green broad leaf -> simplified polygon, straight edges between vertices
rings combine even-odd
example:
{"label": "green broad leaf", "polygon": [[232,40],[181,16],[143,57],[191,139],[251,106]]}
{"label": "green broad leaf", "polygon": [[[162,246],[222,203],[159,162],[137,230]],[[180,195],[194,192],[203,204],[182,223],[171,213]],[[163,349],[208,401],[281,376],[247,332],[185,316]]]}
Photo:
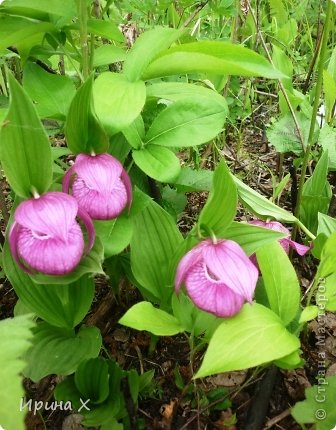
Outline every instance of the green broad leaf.
{"label": "green broad leaf", "polygon": [[223,238],[235,241],[242,247],[247,255],[251,255],[257,251],[260,248],[272,242],[277,241],[286,237],[286,235],[280,232],[268,229],[254,225],[246,223],[233,221],[228,227],[223,235]]}
{"label": "green broad leaf", "polygon": [[146,137],[146,144],[153,144],[171,147],[185,147],[196,146],[208,142],[219,134],[222,130],[228,111],[223,105],[215,102],[207,97],[197,96],[178,100],[159,113],[148,130]]}
{"label": "green broad leaf", "polygon": [[155,97],[159,99],[169,100],[174,102],[185,98],[198,96],[202,97],[206,97],[213,100],[216,103],[222,105],[224,109],[228,109],[226,101],[224,97],[215,91],[200,85],[196,85],[188,83],[170,82],[161,82],[163,83],[158,83],[147,86],[147,97]]}
{"label": "green broad leaf", "polygon": [[270,307],[282,320],[285,327],[296,317],[300,304],[300,287],[296,273],[285,251],[279,243],[274,242],[266,245],[258,249],[256,253],[259,266],[263,277],[264,285]]}
{"label": "green broad leaf", "polygon": [[333,111],[336,99],[336,81],[333,76],[327,69],[323,70],[323,80],[324,94],[325,102],[326,114],[326,118],[327,122],[329,122],[333,115]]}
{"label": "green broad leaf", "polygon": [[[325,279],[325,290],[324,292],[323,285],[322,283],[316,294],[316,298],[317,302],[323,310],[323,308],[324,304],[327,311],[334,312],[336,311],[336,273],[333,273]],[[321,296],[318,295],[321,294]]]}
{"label": "green broad leaf", "polygon": [[50,275],[45,275],[41,273],[33,274],[29,275],[32,280],[36,283],[43,284],[58,284],[71,283],[77,280],[82,276],[86,274],[103,274],[102,266],[101,266],[103,259],[104,253],[104,249],[100,240],[97,236],[94,245],[90,252],[84,257],[82,259],[77,267],[71,272],[67,274],[62,276]]}
{"label": "green broad leaf", "polygon": [[187,205],[188,201],[187,196],[183,193],[179,193],[173,188],[167,185],[162,188],[161,196],[162,194],[162,203],[164,208],[170,213],[178,220],[183,213]]}
{"label": "green broad leaf", "polygon": [[110,221],[94,221],[95,228],[97,236],[99,236],[102,242],[104,249],[104,257],[107,258],[120,253],[129,245],[133,232],[133,225],[130,219],[124,215],[120,215],[117,219]]}
{"label": "green broad leaf", "polygon": [[83,399],[90,399],[90,403],[99,404],[106,400],[109,394],[109,385],[108,364],[103,358],[97,357],[82,362],[77,368],[74,379],[76,386]]}
{"label": "green broad leaf", "polygon": [[[3,388],[0,393],[0,427],[3,426],[3,429],[25,430],[24,419],[24,414],[19,412],[20,401],[24,396],[21,373],[25,367],[25,363],[22,357],[31,345],[30,341],[33,335],[31,330],[35,325],[30,315],[25,315],[0,321],[0,378]],[[19,411],[14,414],[13,411]]]}
{"label": "green broad leaf", "polygon": [[328,237],[333,233],[336,231],[336,219],[329,216],[323,213],[318,213],[318,225],[317,234],[323,233],[324,234]]}
{"label": "green broad leaf", "polygon": [[150,177],[161,182],[174,182],[180,171],[180,162],[174,152],[165,147],[154,145],[147,145],[142,149],[132,151],[132,156],[134,161],[139,168]]}
{"label": "green broad leaf", "polygon": [[297,369],[298,367],[302,367],[304,363],[304,361],[300,356],[301,351],[299,350],[298,350],[286,356],[274,361],[274,365],[275,365],[281,369],[287,369],[285,370],[293,369]]}
{"label": "green broad leaf", "polygon": [[136,216],[145,209],[148,205],[152,203],[152,199],[149,195],[144,192],[143,192],[136,186],[135,186],[133,191],[133,195],[132,204],[129,215],[131,216],[129,217],[134,217]]}
{"label": "green broad leaf", "polygon": [[131,398],[134,404],[137,404],[139,393],[139,375],[135,369],[130,369],[127,373],[127,382],[129,387]]}
{"label": "green broad leaf", "polygon": [[[298,338],[287,331],[280,318],[271,310],[259,304],[256,303],[252,304],[245,304],[240,312],[233,317],[225,320],[219,325],[211,339],[200,368],[194,378],[204,377],[218,373],[245,369],[268,363],[292,353],[300,347],[300,342]],[[223,345],[225,345],[225,350],[223,353]]]}
{"label": "green broad leaf", "polygon": [[224,234],[226,230],[233,220],[235,216],[237,208],[237,189],[229,170],[224,160],[221,160],[214,173],[212,189],[211,190],[207,201],[200,213],[198,223],[200,230],[203,225],[205,231],[213,232],[215,235],[220,236]]}
{"label": "green broad leaf", "polygon": [[151,201],[143,210],[132,218],[134,227],[134,231],[131,242],[131,265],[132,271],[136,279],[143,287],[146,293],[146,290],[163,305],[165,301],[168,301],[172,293],[172,289],[170,283],[169,262],[179,245],[183,240],[182,236],[177,227],[172,217],[157,204]]}
{"label": "green broad leaf", "polygon": [[122,48],[112,45],[102,45],[95,49],[94,52],[93,67],[100,67],[100,66],[112,64],[116,62],[120,62],[124,60],[126,56],[126,52]]}
{"label": "green broad leaf", "polygon": [[141,149],[144,145],[145,131],[145,127],[143,119],[141,115],[139,115],[127,128],[123,129],[123,131],[122,132],[130,146],[136,150]]}
{"label": "green broad leaf", "polygon": [[126,76],[133,82],[139,80],[144,71],[156,55],[160,52],[166,49],[178,39],[183,34],[185,30],[178,30],[170,28],[157,27],[153,29],[142,33],[137,39],[126,57],[123,70]]}
{"label": "green broad leaf", "polygon": [[281,79],[281,81],[284,86],[284,88],[290,92],[292,92],[293,88],[292,80],[293,74],[293,65],[289,57],[285,54],[284,50],[280,49],[276,44],[272,44],[272,59],[274,66],[286,76],[285,78]]}
{"label": "green broad leaf", "polygon": [[330,236],[326,241],[322,250],[321,257],[321,261],[317,271],[316,278],[325,278],[330,275],[336,272],[336,231],[330,235]]}
{"label": "green broad leaf", "polygon": [[282,222],[295,223],[297,220],[297,218],[289,212],[279,207],[257,192],[245,184],[232,174],[232,177],[237,186],[238,193],[238,197],[247,208],[253,213],[262,219],[266,219],[270,217]]}
{"label": "green broad leaf", "polygon": [[[108,426],[112,421],[111,417],[113,417],[120,413],[123,413],[122,409],[120,384],[121,372],[119,368],[119,373],[109,371],[110,390],[110,394],[107,400],[100,404],[93,404],[90,399],[82,397],[75,384],[73,376],[67,377],[65,380],[58,384],[55,390],[55,398],[59,401],[65,402],[70,400],[73,409],[77,409],[84,417],[82,424],[88,427],[93,427],[102,426],[101,429],[106,428],[106,430],[116,429],[119,427],[110,427]],[[83,402],[87,402],[86,405],[89,409],[82,407]],[[111,381],[117,381],[117,384],[111,383]],[[110,368],[112,366],[108,363]],[[112,385],[116,385],[113,388]]]}
{"label": "green broad leaf", "polygon": [[118,323],[137,330],[145,330],[157,336],[170,336],[175,335],[184,331],[184,328],[174,316],[160,309],[156,308],[149,302],[140,302],[130,308],[118,322]]}
{"label": "green broad leaf", "polygon": [[174,317],[178,320],[180,325],[185,329],[183,330],[191,333],[195,336],[203,335],[206,340],[210,338],[212,333],[222,320],[210,313],[197,308],[186,294],[182,291],[177,295],[173,293],[172,300],[172,308]]}
{"label": "green broad leaf", "polygon": [[124,43],[125,39],[124,35],[122,33],[117,26],[111,21],[107,21],[100,19],[94,19],[92,18],[87,21],[88,32],[98,35],[111,40],[119,42]]}
{"label": "green broad leaf", "polygon": [[267,60],[259,54],[249,49],[242,46],[220,41],[202,41],[178,45],[160,53],[142,74],[142,78],[145,80],[172,75],[179,75],[187,73],[210,73],[218,75],[261,76],[276,79],[285,77],[280,71],[275,70]]}
{"label": "green broad leaf", "polygon": [[92,92],[93,82],[93,73],[78,90],[71,103],[65,125],[65,133],[67,145],[74,154],[83,153],[89,153],[93,152],[98,153],[106,152],[109,144],[107,135],[105,133],[97,117],[94,107]]}
{"label": "green broad leaf", "polygon": [[27,3],[27,0],[6,0],[2,2],[2,6],[6,9],[7,7],[14,8],[23,8],[30,9],[51,14],[63,16],[65,13],[74,16],[76,12],[75,2],[67,0],[29,0]]}
{"label": "green broad leaf", "polygon": [[40,117],[45,118],[52,118],[64,120],[69,109],[71,101],[75,94],[76,90],[73,82],[69,77],[49,73],[44,70],[35,63],[29,62],[24,66],[23,81],[23,86],[35,104],[35,106]]}
{"label": "green broad leaf", "polygon": [[313,244],[311,252],[314,257],[320,260],[321,258],[321,256],[322,250],[326,242],[329,235],[328,236],[324,233],[319,233],[316,238],[312,243]]}
{"label": "green broad leaf", "polygon": [[304,401],[296,403],[292,409],[291,413],[295,420],[300,424],[315,424],[313,429],[320,430],[330,430],[335,428],[336,418],[336,410],[335,406],[336,392],[336,376],[327,377],[323,376],[318,379],[318,384],[306,389],[305,392],[306,399]]}
{"label": "green broad leaf", "polygon": [[325,124],[320,131],[318,140],[318,144],[322,146],[323,150],[324,151],[328,151],[328,155],[329,159],[328,168],[331,172],[336,170],[336,132],[335,128],[331,127],[327,124]]}
{"label": "green broad leaf", "polygon": [[22,41],[31,37],[38,34],[41,38],[44,33],[51,32],[55,31],[55,27],[52,23],[48,22],[36,22],[36,21],[18,17],[2,15],[0,18],[0,51],[4,50],[10,46],[16,45]]}
{"label": "green broad leaf", "polygon": [[31,198],[33,191],[42,194],[48,190],[50,186],[52,178],[52,161],[50,144],[46,133],[39,119],[35,109],[31,101],[23,89],[18,83],[10,72],[8,72],[8,79],[11,97],[9,109],[0,132],[0,155],[2,166],[8,181],[16,194],[25,198]]}
{"label": "green broad leaf", "polygon": [[54,327],[46,323],[41,322],[34,331],[33,345],[28,351],[25,357],[28,364],[24,372],[25,376],[37,382],[42,378],[51,374],[68,375],[74,372],[82,361],[91,358],[95,358],[99,353],[102,344],[102,340],[100,332],[96,327],[82,327],[77,334],[72,330]]}
{"label": "green broad leaf", "polygon": [[140,114],[146,101],[146,89],[144,81],[138,81],[134,82],[129,80],[124,74],[118,73],[106,72],[99,75],[94,84],[93,90],[93,94],[97,115],[109,135],[114,134],[124,129],[132,124]]}
{"label": "green broad leaf", "polygon": [[315,305],[310,305],[303,309],[303,310],[300,316],[299,323],[301,324],[305,323],[314,319],[318,316],[318,307]]}
{"label": "green broad leaf", "polygon": [[21,270],[13,260],[8,245],[6,241],[3,253],[3,267],[7,277],[23,305],[30,311],[50,324],[57,327],[72,328],[80,323],[87,313],[91,305],[94,295],[94,284],[92,279],[85,276],[70,284],[37,284],[33,282],[29,275]]}
{"label": "green broad leaf", "polygon": [[[287,113],[284,117],[274,123],[266,132],[270,144],[275,147],[276,151],[280,153],[292,152],[297,155],[302,154],[303,150],[302,144],[295,124],[291,114]],[[303,113],[297,112],[296,114],[302,137],[303,137],[305,147],[307,146],[310,125],[310,121]]]}
{"label": "green broad leaf", "polygon": [[207,191],[210,191],[213,181],[213,176],[214,172],[209,170],[199,169],[201,170],[195,170],[189,167],[182,167],[179,176],[175,179],[174,184],[176,188],[179,192]]}
{"label": "green broad leaf", "polygon": [[300,219],[307,227],[311,232],[316,232],[318,227],[318,213],[327,213],[328,211],[332,195],[331,187],[327,179],[328,169],[328,151],[322,153],[320,158],[311,177],[305,182],[303,189],[303,193],[300,208]]}

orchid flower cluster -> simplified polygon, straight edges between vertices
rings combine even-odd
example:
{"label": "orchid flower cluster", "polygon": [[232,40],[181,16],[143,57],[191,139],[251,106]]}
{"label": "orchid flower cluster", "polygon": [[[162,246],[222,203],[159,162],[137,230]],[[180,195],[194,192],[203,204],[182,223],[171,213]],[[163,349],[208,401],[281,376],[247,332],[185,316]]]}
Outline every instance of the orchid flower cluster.
{"label": "orchid flower cluster", "polygon": [[[19,266],[28,273],[40,272],[49,275],[64,275],[74,270],[84,255],[90,251],[94,243],[95,235],[93,220],[108,220],[118,217],[126,206],[130,207],[132,199],[132,188],[130,179],[120,162],[108,153],[95,155],[79,154],[73,165],[64,176],[62,186],[62,192],[51,191],[41,195],[35,194],[34,197],[20,203],[14,212],[14,220],[9,233],[9,242],[12,255]],[[84,231],[77,220],[78,218],[84,226]],[[83,238],[87,232],[87,245]]]}
{"label": "orchid flower cluster", "polygon": [[[19,204],[15,211],[14,220],[9,233],[9,242],[12,254],[18,265],[28,273],[40,272],[49,275],[64,275],[74,270],[84,255],[90,251],[94,243],[95,235],[93,220],[110,220],[119,216],[126,206],[130,207],[132,200],[132,187],[130,179],[120,162],[108,153],[95,155],[79,154],[74,163],[64,176],[62,183],[62,192],[52,191],[34,197]],[[211,238],[202,241],[181,258],[177,268],[175,282],[176,294],[184,284],[187,292],[196,307],[221,317],[230,317],[238,313],[245,302],[252,302],[254,292],[259,275],[259,268],[255,255],[248,257],[240,246],[235,241]],[[301,255],[305,254],[310,248],[290,240],[290,231],[277,221],[266,222],[254,219],[251,224],[285,233],[286,237],[279,241],[286,252],[292,247]],[[85,245],[85,232],[88,236]]]}

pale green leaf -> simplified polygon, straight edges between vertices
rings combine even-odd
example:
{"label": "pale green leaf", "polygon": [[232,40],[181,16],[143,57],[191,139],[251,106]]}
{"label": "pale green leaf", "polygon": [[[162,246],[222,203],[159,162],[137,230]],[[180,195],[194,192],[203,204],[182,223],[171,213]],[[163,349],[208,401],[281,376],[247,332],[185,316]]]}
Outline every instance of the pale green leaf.
{"label": "pale green leaf", "polygon": [[269,309],[259,304],[256,303],[252,304],[245,304],[242,309],[236,316],[224,320],[216,330],[210,341],[209,345],[200,368],[195,376],[197,378],[204,377],[218,373],[245,369],[268,363],[290,354],[300,347],[300,342],[298,338],[287,331],[280,318],[273,312]]}
{"label": "pale green leaf", "polygon": [[207,97],[211,99],[216,103],[222,105],[224,109],[228,109],[226,101],[224,97],[215,91],[206,87],[189,83],[177,82],[162,82],[153,84],[147,86],[147,97],[156,97],[156,98],[174,101],[194,96]]}
{"label": "pale green leaf", "polygon": [[157,336],[171,336],[184,331],[184,329],[176,318],[170,314],[153,306],[150,302],[140,302],[130,308],[118,322],[123,325],[138,330],[145,330]]}
{"label": "pale green leaf", "polygon": [[176,155],[170,149],[156,145],[147,145],[143,149],[133,150],[132,154],[134,161],[139,168],[150,177],[161,182],[174,182],[174,180],[178,175],[180,171],[180,162]]}
{"label": "pale green leaf", "polygon": [[280,244],[276,242],[272,242],[258,249],[256,254],[258,262],[262,275],[265,289],[270,307],[282,320],[286,327],[296,316],[299,309],[300,301],[300,287],[296,273],[286,253]]}
{"label": "pale green leaf", "polygon": [[214,173],[212,189],[211,190],[207,201],[200,213],[198,223],[200,227],[204,226],[216,235],[223,235],[235,216],[237,207],[237,189],[226,163],[222,160],[217,167]]}
{"label": "pale green leaf", "polygon": [[[292,152],[297,155],[300,155],[303,151],[303,147],[295,124],[291,114],[288,113],[269,127],[266,133],[271,145],[275,147],[276,151],[281,153]],[[310,120],[302,113],[296,113],[297,119],[304,142],[302,143],[306,146],[308,141],[308,137],[310,124]]]}
{"label": "pale green leaf", "polygon": [[45,71],[35,63],[28,62],[24,68],[23,79],[23,86],[33,101],[40,117],[47,118],[65,119],[71,103],[72,99],[76,92],[74,82],[69,78],[65,76],[51,74]]}
{"label": "pale green leaf", "polygon": [[126,57],[124,64],[124,74],[132,81],[137,81],[141,76],[143,72],[155,56],[160,52],[166,49],[183,34],[184,30],[178,30],[170,28],[157,27],[153,29],[145,32],[139,36]]}
{"label": "pale green leaf", "polygon": [[92,151],[96,153],[106,152],[108,148],[108,138],[103,129],[97,117],[95,112],[92,93],[93,81],[93,75],[91,75],[79,89],[73,99],[66,119],[65,128],[65,133],[67,145],[73,153],[91,153]]}
{"label": "pale green leaf", "polygon": [[323,376],[318,379],[318,384],[306,389],[305,392],[306,400],[296,403],[292,409],[291,414],[298,423],[303,424],[315,424],[313,429],[320,430],[332,430],[335,428],[336,418],[336,410],[335,406],[336,392],[336,376],[327,377]]}
{"label": "pale green leaf", "polygon": [[196,146],[209,141],[218,135],[222,130],[227,113],[227,109],[221,104],[214,102],[211,98],[200,96],[195,96],[176,101],[161,112],[155,119],[149,129],[145,138],[146,144],[153,144],[171,147],[185,147]]}
{"label": "pale green leaf", "polygon": [[124,250],[129,244],[133,233],[133,225],[131,222],[131,220],[124,215],[120,215],[117,219],[110,221],[96,221],[94,222],[96,233],[100,238],[104,247],[104,254],[105,258],[118,254]]}
{"label": "pale green leaf", "polygon": [[274,69],[266,59],[259,54],[249,49],[242,46],[220,41],[202,41],[178,45],[160,53],[158,57],[149,65],[142,75],[144,80],[173,75],[179,75],[187,73],[212,73],[218,75],[262,76],[270,78],[280,78],[284,76],[282,73]]}
{"label": "pale green leaf", "polygon": [[170,284],[170,274],[168,268],[168,263],[173,256],[177,248],[183,239],[172,217],[154,202],[150,202],[143,210],[132,218],[134,225],[134,232],[131,242],[131,265],[132,271],[137,281],[154,297],[162,303],[170,298],[172,291]]}
{"label": "pale green leaf", "polygon": [[33,335],[31,329],[35,326],[30,315],[26,315],[0,321],[0,378],[3,389],[0,392],[0,428],[8,429],[25,430],[24,419],[24,413],[20,411],[20,404],[21,400],[24,396],[24,390],[22,384],[22,379],[20,375],[26,365],[22,358],[24,354],[31,345],[30,341]]}
{"label": "pale green leaf", "polygon": [[96,111],[99,118],[106,130],[111,135],[122,130],[130,125],[139,115],[145,103],[146,97],[146,88],[143,81],[131,82],[125,75],[118,73],[106,72],[99,75],[94,84],[93,93]]}
{"label": "pale green leaf", "polygon": [[125,40],[124,36],[117,26],[117,25],[110,21],[106,20],[90,18],[87,23],[88,32],[101,36],[108,39],[123,43]]}
{"label": "pale green leaf", "polygon": [[291,223],[295,223],[297,221],[296,217],[289,212],[279,207],[251,188],[245,184],[232,174],[232,177],[236,184],[238,192],[238,196],[244,205],[260,218],[266,219],[270,217],[280,221]]}
{"label": "pale green leaf", "polygon": [[8,72],[8,78],[11,96],[9,109],[1,130],[0,139],[0,151],[2,166],[6,176],[14,192],[20,196],[27,198],[31,197],[34,191],[42,194],[48,190],[51,184],[52,176],[52,163],[51,150],[48,137],[39,119],[36,111],[31,101],[23,89],[18,83],[10,72]]}
{"label": "pale green leaf", "polygon": [[330,127],[328,124],[325,124],[320,131],[318,140],[318,144],[321,145],[324,151],[328,151],[329,162],[328,167],[329,170],[334,171],[336,170],[336,132],[335,128]]}
{"label": "pale green leaf", "polygon": [[122,61],[125,59],[126,53],[122,48],[112,45],[102,45],[94,50],[94,54],[93,67],[98,67],[104,65],[113,64],[113,63]]}
{"label": "pale green leaf", "polygon": [[261,247],[271,242],[277,241],[287,236],[280,232],[250,224],[246,223],[233,221],[224,232],[223,238],[232,240],[238,243],[244,250],[247,255],[250,255],[254,253]]}

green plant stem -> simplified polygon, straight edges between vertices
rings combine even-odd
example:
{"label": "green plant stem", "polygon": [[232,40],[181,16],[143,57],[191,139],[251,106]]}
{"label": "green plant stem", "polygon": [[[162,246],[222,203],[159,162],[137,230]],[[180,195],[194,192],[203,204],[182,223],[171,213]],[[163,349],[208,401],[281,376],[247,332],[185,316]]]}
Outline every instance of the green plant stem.
{"label": "green plant stem", "polygon": [[298,220],[296,224],[297,227],[301,227],[299,228],[309,237],[313,240],[317,239],[316,238],[316,237],[307,227],[306,228],[302,222]]}
{"label": "green plant stem", "polygon": [[[318,74],[314,97],[314,101],[307,146],[305,150],[301,169],[301,173],[298,190],[296,205],[294,214],[298,218],[299,216],[302,199],[306,173],[309,161],[312,146],[314,142],[313,141],[316,119],[322,89],[323,77],[323,71],[328,42],[329,32],[332,14],[332,0],[328,0],[327,6],[326,19],[323,32],[320,54],[319,55]],[[293,229],[292,236],[295,239],[297,231],[296,225]]]}
{"label": "green plant stem", "polygon": [[314,294],[318,287],[318,278],[315,278],[312,286],[309,292],[307,299],[306,306],[309,306],[313,297]]}
{"label": "green plant stem", "polygon": [[79,22],[80,32],[80,39],[82,58],[82,71],[84,80],[88,79],[89,73],[89,51],[88,44],[87,21],[87,0],[77,0],[77,5]]}

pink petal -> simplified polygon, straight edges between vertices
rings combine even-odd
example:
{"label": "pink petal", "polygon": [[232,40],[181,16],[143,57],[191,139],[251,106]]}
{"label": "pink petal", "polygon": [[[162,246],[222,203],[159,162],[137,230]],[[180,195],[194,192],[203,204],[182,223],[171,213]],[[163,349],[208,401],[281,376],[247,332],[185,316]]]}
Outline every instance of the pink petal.
{"label": "pink petal", "polygon": [[62,192],[69,194],[70,188],[71,179],[73,174],[75,173],[74,170],[73,166],[69,168],[69,169],[65,174],[62,180]]}
{"label": "pink petal", "polygon": [[259,220],[253,220],[248,223],[250,224],[277,231],[281,232],[290,236],[290,231],[284,226],[279,222],[275,221],[271,221],[267,222]]}
{"label": "pink petal", "polygon": [[222,240],[215,245],[211,244],[203,248],[203,256],[205,264],[212,274],[234,292],[242,296],[250,302],[252,299],[258,277],[258,270],[250,260],[241,247],[233,241],[229,240]]}
{"label": "pink petal", "polygon": [[19,204],[15,211],[14,218],[17,223],[26,228],[40,234],[55,238],[59,238],[63,240],[67,240],[69,230],[74,222],[78,209],[78,205],[76,201],[73,197],[61,192],[49,192],[36,199],[29,199]]}
{"label": "pink petal", "polygon": [[81,229],[78,223],[75,220],[70,227],[68,233],[67,242],[57,237],[38,236],[28,228],[21,228],[19,232],[17,247],[20,256],[29,267],[39,272],[49,275],[63,275],[72,271],[79,263],[83,254],[84,248],[84,241]]}
{"label": "pink petal", "polygon": [[310,247],[302,244],[300,244],[290,239],[287,239],[287,241],[290,247],[291,247],[301,256],[305,255],[310,249]]}
{"label": "pink petal", "polygon": [[186,254],[182,258],[179,263],[176,271],[175,284],[175,290],[177,294],[189,271],[194,265],[199,263],[203,259],[202,254],[202,249],[206,244],[211,242],[206,240],[200,243],[194,247]]}
{"label": "pink petal", "polygon": [[102,191],[98,191],[94,189],[90,189],[84,181],[80,177],[76,177],[73,184],[72,189],[73,196],[77,200],[79,207],[87,212],[93,219],[104,220],[115,218],[123,211],[127,204],[127,191],[125,186],[119,177],[115,182],[113,189]]}
{"label": "pink petal", "polygon": [[188,294],[197,307],[206,311],[214,314],[219,317],[229,317],[234,315],[239,312],[244,302],[244,297],[236,293],[226,286],[225,283],[213,280],[207,275],[204,263],[200,262],[192,267],[188,272],[185,279],[186,287]]}
{"label": "pink petal", "polygon": [[84,251],[88,252],[92,249],[95,239],[95,231],[94,226],[92,220],[88,214],[84,210],[80,209],[78,211],[78,216],[82,221],[84,224],[88,234],[88,246],[86,250]]}
{"label": "pink petal", "polygon": [[93,156],[82,154],[78,155],[74,164],[73,167],[78,176],[82,179],[87,187],[98,192],[104,192],[109,193],[113,191],[116,185],[116,182],[120,180],[120,177],[123,171],[123,167],[119,161],[107,153]]}
{"label": "pink petal", "polygon": [[123,170],[121,174],[121,179],[125,187],[127,196],[127,202],[128,208],[130,208],[132,203],[132,185],[129,176],[123,168]]}
{"label": "pink petal", "polygon": [[14,260],[21,269],[29,273],[33,273],[32,271],[23,264],[19,256],[18,249],[18,241],[21,227],[15,222],[14,222],[11,227],[9,231],[8,239],[11,253]]}

